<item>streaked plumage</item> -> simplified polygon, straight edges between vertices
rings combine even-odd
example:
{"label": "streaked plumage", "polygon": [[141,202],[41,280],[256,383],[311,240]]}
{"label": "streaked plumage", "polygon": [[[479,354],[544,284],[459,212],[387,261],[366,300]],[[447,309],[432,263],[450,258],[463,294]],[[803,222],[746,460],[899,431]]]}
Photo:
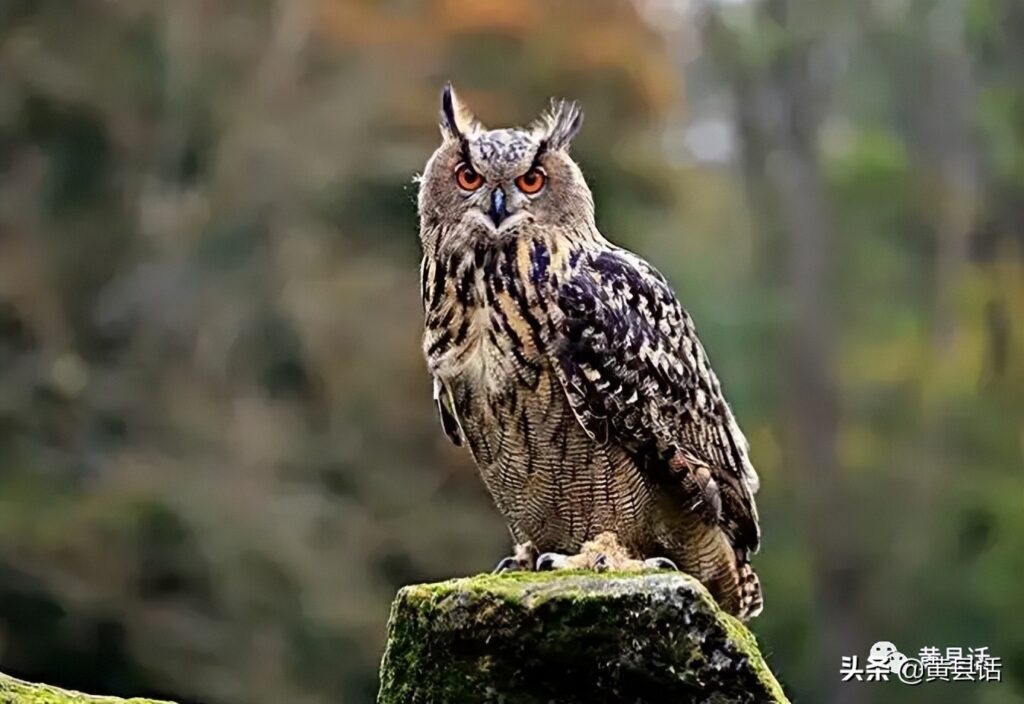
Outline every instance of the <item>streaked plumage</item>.
{"label": "streaked plumage", "polygon": [[[726,609],[747,619],[761,610],[760,586],[748,560],[760,543],[754,496],[758,483],[744,440],[690,319],[664,278],[641,258],[608,242],[595,228],[591,193],[567,149],[583,117],[576,105],[561,103],[527,129],[487,131],[446,89],[441,116],[443,142],[429,162],[421,181],[419,204],[423,256],[421,278],[425,317],[424,347],[444,430],[454,442],[467,446],[516,543],[532,543],[539,551],[572,553],[604,531],[613,531],[627,550],[638,558],[664,556],[703,581]],[[536,175],[543,176],[538,194],[525,193]],[[460,188],[453,175],[459,169],[471,169],[458,183],[479,189]]]}

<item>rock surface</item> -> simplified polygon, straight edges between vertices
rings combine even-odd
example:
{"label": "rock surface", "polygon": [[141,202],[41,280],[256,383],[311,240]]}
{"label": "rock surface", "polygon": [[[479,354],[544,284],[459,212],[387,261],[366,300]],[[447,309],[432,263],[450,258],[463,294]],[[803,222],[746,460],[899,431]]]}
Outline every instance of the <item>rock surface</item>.
{"label": "rock surface", "polygon": [[759,703],[788,701],[760,654],[754,638],[740,622],[721,611],[699,581],[680,573],[611,574],[548,572],[481,576],[402,588],[392,606],[378,704],[497,702],[504,704],[643,702]]}
{"label": "rock surface", "polygon": [[65,690],[45,685],[30,683],[0,674],[0,704],[170,704],[172,703],[140,698],[124,699],[114,697],[92,696],[73,691]]}

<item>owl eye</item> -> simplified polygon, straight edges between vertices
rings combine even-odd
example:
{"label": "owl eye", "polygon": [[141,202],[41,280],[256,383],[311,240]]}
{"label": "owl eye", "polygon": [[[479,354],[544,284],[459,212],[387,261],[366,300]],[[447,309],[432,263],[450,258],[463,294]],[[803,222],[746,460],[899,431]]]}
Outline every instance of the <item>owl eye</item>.
{"label": "owl eye", "polygon": [[518,189],[525,194],[530,195],[538,193],[544,186],[546,182],[546,175],[539,167],[535,167],[517,178],[515,182]]}
{"label": "owl eye", "polygon": [[483,185],[484,179],[475,171],[471,167],[464,163],[460,163],[456,168],[455,173],[456,182],[461,189],[468,191],[474,191],[478,189]]}

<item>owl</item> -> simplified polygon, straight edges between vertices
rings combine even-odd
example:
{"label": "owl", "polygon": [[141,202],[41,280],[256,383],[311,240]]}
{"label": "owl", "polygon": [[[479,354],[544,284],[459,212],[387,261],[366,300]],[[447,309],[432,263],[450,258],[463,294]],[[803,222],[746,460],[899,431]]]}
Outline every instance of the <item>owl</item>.
{"label": "owl", "polygon": [[748,444],[729,407],[691,319],[664,277],[641,257],[609,242],[596,227],[592,194],[569,149],[584,116],[577,103],[558,101],[526,128],[490,129],[479,123],[448,84],[441,93],[440,142],[419,179],[418,206],[422,252],[421,291],[425,317],[423,347],[443,430],[454,443],[467,448],[514,541],[514,553],[500,562],[497,570],[584,567],[595,569],[678,568],[700,579],[726,611],[747,620],[762,609],[761,587],[749,559],[759,548],[760,533],[754,497],[759,480],[748,456]]}

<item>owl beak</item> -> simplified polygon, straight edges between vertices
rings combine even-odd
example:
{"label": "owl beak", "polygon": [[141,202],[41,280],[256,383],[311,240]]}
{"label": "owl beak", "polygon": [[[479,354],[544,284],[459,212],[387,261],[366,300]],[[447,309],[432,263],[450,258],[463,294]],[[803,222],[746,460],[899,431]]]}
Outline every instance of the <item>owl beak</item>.
{"label": "owl beak", "polygon": [[506,208],[505,201],[505,192],[500,188],[495,188],[491,194],[491,203],[488,211],[488,215],[497,228],[507,218],[509,214]]}

